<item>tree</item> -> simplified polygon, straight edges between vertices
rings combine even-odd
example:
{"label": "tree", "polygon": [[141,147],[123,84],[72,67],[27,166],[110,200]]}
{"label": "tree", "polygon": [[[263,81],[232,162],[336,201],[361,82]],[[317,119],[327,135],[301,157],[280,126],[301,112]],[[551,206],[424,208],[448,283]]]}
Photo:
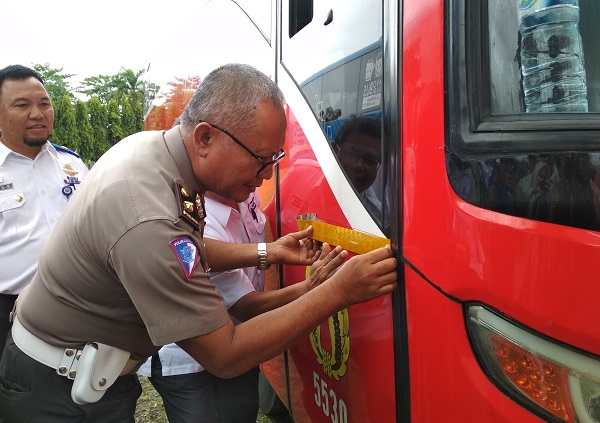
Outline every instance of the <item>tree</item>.
{"label": "tree", "polygon": [[61,101],[58,109],[55,113],[55,126],[53,130],[52,141],[71,149],[77,152],[79,147],[79,142],[76,129],[76,120],[70,98],[68,94],[64,94]]}
{"label": "tree", "polygon": [[94,132],[90,121],[90,117],[86,103],[80,100],[78,100],[75,107],[76,129],[79,142],[79,154],[85,162],[97,158],[94,156],[95,146]]}
{"label": "tree", "polygon": [[130,69],[126,69],[122,68],[120,72],[116,75],[116,78],[118,85],[124,93],[130,97],[132,104],[142,104],[144,113],[148,110],[153,102],[160,87],[148,80],[142,78],[149,68],[147,69],[143,69],[136,72]]}
{"label": "tree", "polygon": [[135,132],[139,132],[144,130],[144,112],[143,105],[139,103],[133,103],[132,106],[134,116],[135,120]]}
{"label": "tree", "polygon": [[70,99],[74,99],[73,91],[68,80],[70,78],[76,75],[72,74],[62,74],[63,68],[51,68],[48,62],[44,64],[34,64],[33,67],[40,75],[44,80],[46,89],[48,92],[53,104],[54,108],[58,108],[64,95],[67,95]]}
{"label": "tree", "polygon": [[124,136],[123,130],[121,126],[121,116],[119,106],[115,99],[111,99],[108,103],[107,112],[107,141],[111,146],[115,144],[121,140]]}
{"label": "tree", "polygon": [[106,107],[102,104],[98,98],[91,98],[87,103],[94,140],[93,151],[90,157],[91,160],[97,160],[110,146],[107,140],[107,128],[108,124]]}
{"label": "tree", "polygon": [[[53,141],[79,151],[83,158],[94,161],[109,148],[127,135],[143,130],[146,111],[154,99],[160,87],[144,78],[147,69],[138,71],[122,68],[116,75],[99,75],[84,79],[79,87],[75,89],[71,88],[68,79],[76,75],[64,74],[62,68],[51,68],[49,64],[32,66],[43,78],[55,109],[55,126],[51,136]],[[87,103],[79,102],[73,93],[80,93],[91,98]],[[175,112],[171,111],[169,117]]]}
{"label": "tree", "polygon": [[81,86],[77,90],[89,97],[94,97],[100,100],[101,103],[107,104],[110,99],[113,98],[115,89],[112,84],[112,77],[107,75],[100,75],[86,78],[81,82]]}
{"label": "tree", "polygon": [[122,68],[117,74],[110,76],[106,75],[102,75],[86,78],[82,81],[82,86],[78,89],[82,93],[92,97],[98,97],[102,102],[107,104],[112,99],[118,100],[123,96],[128,97],[132,104],[137,103],[142,104],[145,111],[153,101],[160,87],[142,78],[146,71],[143,69],[136,72],[130,69]]}
{"label": "tree", "polygon": [[123,130],[123,136],[125,137],[136,132],[137,125],[136,124],[134,112],[129,100],[125,95],[121,99],[121,126]]}

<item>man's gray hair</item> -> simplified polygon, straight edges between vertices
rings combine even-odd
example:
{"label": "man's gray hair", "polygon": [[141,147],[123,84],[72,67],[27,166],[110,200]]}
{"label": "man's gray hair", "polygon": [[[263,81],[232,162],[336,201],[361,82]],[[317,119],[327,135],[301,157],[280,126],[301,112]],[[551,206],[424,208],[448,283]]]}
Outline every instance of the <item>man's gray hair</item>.
{"label": "man's gray hair", "polygon": [[191,131],[202,120],[233,131],[252,133],[260,123],[256,121],[255,116],[259,104],[265,101],[269,101],[283,108],[285,104],[285,98],[278,86],[267,76],[253,67],[248,65],[235,63],[221,66],[208,74],[198,87],[180,118],[181,126],[184,132]]}

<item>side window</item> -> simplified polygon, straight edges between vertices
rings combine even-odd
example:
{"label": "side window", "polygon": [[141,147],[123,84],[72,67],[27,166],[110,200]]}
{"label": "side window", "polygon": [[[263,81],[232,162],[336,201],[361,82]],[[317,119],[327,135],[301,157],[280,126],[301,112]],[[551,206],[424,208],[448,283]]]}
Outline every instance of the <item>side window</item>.
{"label": "side window", "polygon": [[289,38],[293,37],[297,33],[311,22],[313,18],[313,0],[290,0],[289,27]]}
{"label": "side window", "polygon": [[382,3],[376,0],[339,2],[328,0],[316,3],[311,21],[301,29],[293,29],[298,12],[296,2],[291,0],[289,9],[290,19],[289,38],[283,40],[282,60],[304,95],[324,133],[323,142],[327,142],[335,156],[341,169],[361,202],[381,227],[388,226],[383,217],[387,215],[382,185],[382,106],[383,61],[381,44],[382,32]]}
{"label": "side window", "polygon": [[600,31],[597,21],[600,16],[600,3],[590,0],[514,0],[487,0],[479,2],[455,0],[447,2],[447,14],[453,16],[447,30],[447,75],[446,80],[448,127],[446,142],[446,165],[449,182],[456,194],[467,202],[501,213],[545,222],[600,231],[600,150],[597,141],[600,136],[600,122],[597,117],[600,107],[600,96],[597,88],[600,83],[600,50],[596,47]]}

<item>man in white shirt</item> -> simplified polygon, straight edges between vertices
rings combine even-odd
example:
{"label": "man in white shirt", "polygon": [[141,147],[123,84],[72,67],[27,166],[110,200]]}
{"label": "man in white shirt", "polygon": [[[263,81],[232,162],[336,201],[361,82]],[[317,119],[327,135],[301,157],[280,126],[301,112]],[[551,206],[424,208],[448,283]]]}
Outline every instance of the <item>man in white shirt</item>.
{"label": "man in white shirt", "polygon": [[351,115],[341,126],[336,135],[333,146],[339,161],[349,181],[355,189],[366,208],[385,229],[389,226],[389,213],[386,213],[385,222],[382,222],[382,203],[380,195],[374,187],[381,161],[382,150],[381,145],[381,120],[375,116],[357,115]]}
{"label": "man in white shirt", "polygon": [[18,65],[12,65],[0,70],[0,149],[0,357],[4,348],[7,333],[10,329],[9,315],[18,294],[31,280],[37,268],[38,257],[46,240],[53,229],[67,202],[88,170],[77,154],[67,149],[52,144],[47,140],[53,127],[54,113],[50,99],[39,74],[32,69]]}
{"label": "man in white shirt", "polygon": [[[255,266],[225,270],[235,262],[242,264],[243,257],[234,252],[238,246],[263,243],[266,218],[260,209],[260,200],[254,191],[243,203],[237,203],[207,191],[205,196],[206,224],[204,231],[208,263],[211,268],[210,278],[223,298],[234,323],[239,323],[261,313],[292,301],[324,280],[341,264],[342,258],[334,259],[342,251],[339,247],[331,252],[327,260],[317,260],[313,265],[314,271],[308,279],[301,283],[276,291],[264,292],[264,271]],[[161,397],[170,423],[255,423],[259,408],[258,387],[259,367],[255,368],[239,376],[229,379],[221,379],[211,374],[187,353],[173,343],[165,346],[138,370],[139,375],[147,376]],[[268,245],[272,250],[271,257],[284,255],[275,253],[275,249],[286,247],[286,236]],[[322,259],[328,255],[329,247],[325,244]],[[301,239],[305,236],[299,232],[294,234]],[[225,262],[225,255],[234,261]],[[255,251],[251,257],[256,257]]]}

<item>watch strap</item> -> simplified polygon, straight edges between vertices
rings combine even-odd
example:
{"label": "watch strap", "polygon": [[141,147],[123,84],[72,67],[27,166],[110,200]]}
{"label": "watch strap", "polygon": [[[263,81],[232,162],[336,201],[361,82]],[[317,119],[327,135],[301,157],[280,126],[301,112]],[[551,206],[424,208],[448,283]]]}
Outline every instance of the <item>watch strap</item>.
{"label": "watch strap", "polygon": [[260,270],[265,270],[269,268],[270,266],[267,262],[267,256],[266,243],[258,243],[258,263],[257,268]]}

